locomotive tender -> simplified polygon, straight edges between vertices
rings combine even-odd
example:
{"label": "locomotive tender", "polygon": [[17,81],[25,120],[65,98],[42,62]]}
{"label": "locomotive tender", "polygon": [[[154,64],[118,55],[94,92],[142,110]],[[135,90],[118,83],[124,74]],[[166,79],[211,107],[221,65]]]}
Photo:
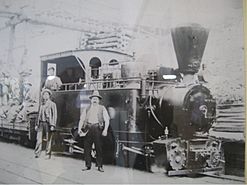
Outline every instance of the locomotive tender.
{"label": "locomotive tender", "polygon": [[202,173],[210,171],[219,171],[223,170],[224,156],[220,141],[208,136],[208,132],[216,117],[216,105],[215,101],[201,76],[197,76],[201,65],[201,61],[208,37],[208,30],[196,24],[187,26],[183,26],[172,29],[172,38],[178,62],[178,69],[162,67],[146,70],[142,68],[143,64],[136,62],[134,56],[119,52],[113,51],[94,49],[77,50],[48,55],[41,57],[41,89],[47,77],[47,69],[51,66],[55,67],[57,76],[61,78],[63,84],[60,90],[53,91],[53,98],[57,105],[58,111],[58,116],[56,132],[54,139],[54,150],[66,149],[70,153],[83,153],[83,138],[79,138],[76,133],[81,111],[90,103],[88,98],[95,89],[99,90],[102,97],[102,103],[107,109],[111,118],[108,136],[104,138],[104,159],[111,162],[129,167],[143,166],[152,171],[153,166],[166,170],[169,175],[175,175],[197,173]]}

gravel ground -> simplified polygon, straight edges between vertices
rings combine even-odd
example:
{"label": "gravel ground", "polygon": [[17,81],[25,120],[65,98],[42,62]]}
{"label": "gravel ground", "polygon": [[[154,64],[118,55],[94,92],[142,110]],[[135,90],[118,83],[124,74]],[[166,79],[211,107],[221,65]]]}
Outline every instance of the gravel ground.
{"label": "gravel ground", "polygon": [[51,159],[45,159],[44,152],[40,158],[36,159],[32,149],[27,148],[11,143],[0,142],[0,183],[17,184],[31,184],[29,183],[48,184],[52,183],[59,184],[61,183],[66,184],[85,184],[89,183],[104,184],[114,184],[118,183],[131,184],[135,183],[144,184],[184,184],[182,183],[191,184],[203,184],[207,183],[214,184],[230,184],[241,183],[241,182],[210,177],[204,176],[195,178],[185,177],[167,177],[166,174],[160,173],[150,173],[133,169],[126,168],[109,165],[104,166],[105,173],[98,172],[94,165],[90,171],[82,172],[81,169],[85,163],[81,160],[69,157],[64,157],[53,155]]}

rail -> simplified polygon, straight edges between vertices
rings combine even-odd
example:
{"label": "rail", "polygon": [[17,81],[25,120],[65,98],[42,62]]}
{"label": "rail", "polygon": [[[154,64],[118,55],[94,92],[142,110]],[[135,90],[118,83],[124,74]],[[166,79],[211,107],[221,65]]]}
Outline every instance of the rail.
{"label": "rail", "polygon": [[[123,79],[125,78],[117,79],[95,79],[90,82],[80,81],[76,83],[63,83],[61,87],[58,91],[72,91],[85,90],[89,90],[100,89],[98,90],[105,89],[120,89],[129,88],[140,89],[141,87],[142,79],[139,77],[132,77],[134,78],[129,78]],[[174,82],[172,81],[161,81],[149,80],[145,80],[147,90],[151,89],[153,86],[154,90],[158,85],[165,84],[174,84]]]}
{"label": "rail", "polygon": [[85,89],[85,90],[102,89],[107,89],[126,88],[130,85],[128,84],[134,84],[136,85],[132,87],[139,88],[140,88],[140,78],[133,78],[129,79],[97,79],[93,80],[90,82],[81,81],[76,83],[63,83],[59,91],[75,91]]}

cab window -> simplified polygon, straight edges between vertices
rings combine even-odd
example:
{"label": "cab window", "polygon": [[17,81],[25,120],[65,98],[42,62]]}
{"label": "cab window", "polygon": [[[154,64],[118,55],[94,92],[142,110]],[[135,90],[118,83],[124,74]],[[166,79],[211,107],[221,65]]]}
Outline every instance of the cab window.
{"label": "cab window", "polygon": [[91,77],[94,79],[98,79],[99,77],[99,69],[101,66],[101,62],[99,58],[95,57],[93,57],[90,61],[89,66],[90,64],[91,70]]}

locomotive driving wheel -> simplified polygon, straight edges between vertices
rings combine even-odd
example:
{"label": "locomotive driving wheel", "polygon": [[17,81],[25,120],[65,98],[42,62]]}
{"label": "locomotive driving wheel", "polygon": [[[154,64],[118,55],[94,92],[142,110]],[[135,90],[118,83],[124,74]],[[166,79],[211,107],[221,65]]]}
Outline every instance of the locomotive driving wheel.
{"label": "locomotive driving wheel", "polygon": [[220,166],[223,161],[224,163],[224,155],[223,150],[221,146],[221,142],[218,142],[214,140],[210,140],[206,145],[208,149],[209,153],[209,156],[206,162],[207,162],[208,167],[209,167],[213,168],[218,167]]}
{"label": "locomotive driving wheel", "polygon": [[180,141],[181,140],[177,140],[169,143],[167,147],[167,155],[168,161],[170,165],[173,170],[179,170],[185,167],[186,161],[185,149],[182,145]]}

